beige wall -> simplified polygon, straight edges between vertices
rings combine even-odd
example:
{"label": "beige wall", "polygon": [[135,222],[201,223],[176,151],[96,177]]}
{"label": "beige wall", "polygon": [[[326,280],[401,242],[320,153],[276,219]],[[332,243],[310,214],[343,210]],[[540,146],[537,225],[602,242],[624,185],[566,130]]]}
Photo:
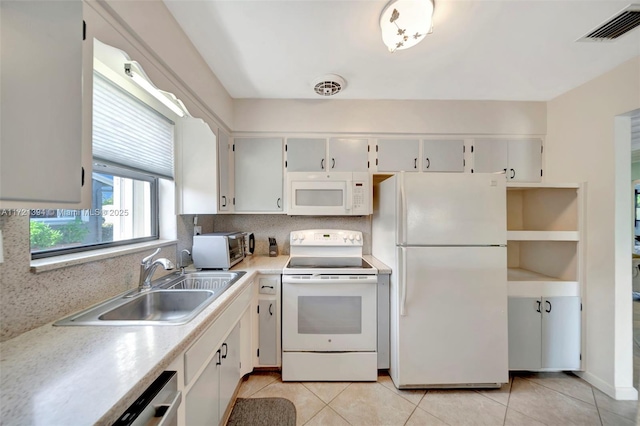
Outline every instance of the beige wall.
{"label": "beige wall", "polygon": [[545,156],[547,182],[586,182],[586,276],[587,347],[586,360],[587,370],[585,378],[615,397],[633,397],[635,392],[632,388],[632,327],[630,232],[630,153],[629,138],[616,139],[615,117],[640,107],[640,58],[635,58],[605,74],[548,102],[547,111],[547,132]]}
{"label": "beige wall", "polygon": [[337,100],[279,100],[237,99],[234,103],[234,132],[320,132],[343,133],[420,133],[435,134],[544,135],[546,131],[546,102],[467,101]]}

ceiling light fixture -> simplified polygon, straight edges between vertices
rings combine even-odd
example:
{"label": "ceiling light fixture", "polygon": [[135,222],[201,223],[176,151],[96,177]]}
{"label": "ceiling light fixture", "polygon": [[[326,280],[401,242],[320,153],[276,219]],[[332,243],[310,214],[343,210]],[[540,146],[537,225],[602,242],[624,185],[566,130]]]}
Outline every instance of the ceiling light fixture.
{"label": "ceiling light fixture", "polygon": [[[180,117],[185,117],[185,111],[172,100],[168,97],[168,93],[160,90],[153,85],[148,79],[146,75],[139,65],[135,61],[124,63],[125,70],[125,74],[132,78],[133,82],[135,83],[163,104]],[[132,66],[136,66],[137,70],[136,71],[132,70]]]}
{"label": "ceiling light fixture", "polygon": [[390,52],[409,48],[414,46],[424,39],[425,36],[432,31],[432,19],[434,8],[434,0],[393,0],[387,4],[380,17],[380,24],[383,41],[388,48]]}

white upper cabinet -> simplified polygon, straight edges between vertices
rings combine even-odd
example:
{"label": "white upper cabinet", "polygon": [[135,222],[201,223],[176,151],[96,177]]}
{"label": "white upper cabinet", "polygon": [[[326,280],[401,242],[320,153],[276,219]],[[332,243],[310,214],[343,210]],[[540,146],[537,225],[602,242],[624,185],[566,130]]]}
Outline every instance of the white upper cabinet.
{"label": "white upper cabinet", "polygon": [[206,122],[198,118],[186,117],[179,120],[176,124],[176,144],[175,157],[177,214],[217,214],[217,188],[216,181],[218,177],[216,159],[218,151],[215,135]]}
{"label": "white upper cabinet", "polygon": [[283,138],[263,138],[257,137],[255,138],[234,138],[235,165],[234,174],[235,196],[235,212],[283,212],[284,201],[283,196]]}
{"label": "white upper cabinet", "polygon": [[506,173],[507,180],[521,182],[540,182],[542,174],[542,141],[536,137],[528,139],[476,139],[473,143],[473,172],[480,173],[489,173],[502,172]]}
{"label": "white upper cabinet", "polygon": [[369,167],[368,154],[369,150],[368,139],[340,138],[333,138],[329,140],[329,145],[327,161],[325,168],[326,171],[337,172],[365,172],[369,171]]}
{"label": "white upper cabinet", "polygon": [[291,172],[296,171],[308,171],[313,172],[326,170],[326,146],[327,140],[323,138],[288,138],[286,142],[286,169]]}
{"label": "white upper cabinet", "polygon": [[422,171],[427,172],[464,172],[464,140],[423,140],[422,144],[423,148],[422,163]]}
{"label": "white upper cabinet", "polygon": [[[83,108],[90,110],[91,104],[83,105],[83,1],[4,1],[0,3],[0,47],[2,54],[0,65],[1,99],[0,122],[0,200],[18,202],[21,207],[33,206],[30,202],[55,204],[66,203],[69,208],[81,204],[82,182],[83,135],[90,135],[90,131],[83,131]],[[84,171],[85,186],[91,184],[91,168]],[[84,88],[91,93],[91,77]]]}
{"label": "white upper cabinet", "polygon": [[231,161],[230,156],[231,150],[229,141],[230,141],[229,135],[225,133],[222,129],[218,129],[218,182],[219,186],[218,199],[218,211],[225,212],[231,211],[232,207],[232,200],[230,178],[230,167]]}
{"label": "white upper cabinet", "polygon": [[419,140],[415,139],[379,139],[376,146],[377,156],[376,163],[378,172],[419,171]]}

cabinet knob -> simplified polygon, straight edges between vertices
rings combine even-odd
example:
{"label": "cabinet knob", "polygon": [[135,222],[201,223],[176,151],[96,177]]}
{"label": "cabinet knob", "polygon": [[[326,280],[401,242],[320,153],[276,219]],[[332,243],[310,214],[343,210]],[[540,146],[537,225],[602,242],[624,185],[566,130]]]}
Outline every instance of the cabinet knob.
{"label": "cabinet knob", "polygon": [[552,309],[552,305],[550,301],[547,300],[545,301],[548,306],[548,310],[545,310],[546,313],[550,313]]}
{"label": "cabinet knob", "polygon": [[428,169],[430,166],[430,159],[428,158],[426,158],[426,167],[424,167]]}
{"label": "cabinet knob", "polygon": [[272,317],[273,314],[272,309],[273,305],[272,302],[269,306],[269,313]]}
{"label": "cabinet knob", "polygon": [[321,159],[321,170],[324,170],[325,169],[324,164],[324,159],[325,158]]}
{"label": "cabinet knob", "polygon": [[417,158],[414,158],[414,169],[417,169]]}
{"label": "cabinet knob", "polygon": [[222,196],[222,198],[223,202],[222,207],[226,207],[227,205],[227,201],[226,196]]}
{"label": "cabinet knob", "polygon": [[332,158],[332,169],[335,168],[335,158]]}
{"label": "cabinet knob", "polygon": [[539,313],[541,313],[541,302],[539,299],[537,302],[536,300],[537,306],[536,311]]}
{"label": "cabinet knob", "polygon": [[280,208],[281,208],[281,198],[278,198],[277,201],[277,207]]}
{"label": "cabinet knob", "polygon": [[222,348],[226,349],[225,350],[224,355],[221,356],[222,359],[226,359],[226,358],[228,354],[228,347],[227,343],[223,343]]}
{"label": "cabinet knob", "polygon": [[514,179],[516,175],[515,171],[516,170],[512,168],[511,170],[510,168],[511,172],[511,179]]}

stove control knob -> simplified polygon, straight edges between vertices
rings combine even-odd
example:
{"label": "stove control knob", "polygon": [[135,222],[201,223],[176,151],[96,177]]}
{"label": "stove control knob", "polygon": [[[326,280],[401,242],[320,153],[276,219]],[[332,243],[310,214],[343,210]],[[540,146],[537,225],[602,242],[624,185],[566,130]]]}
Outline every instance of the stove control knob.
{"label": "stove control knob", "polygon": [[360,234],[356,234],[356,237],[355,237],[358,242],[361,240],[361,236]]}
{"label": "stove control knob", "polygon": [[354,236],[353,234],[349,234],[349,239],[352,243],[354,240]]}
{"label": "stove control knob", "polygon": [[294,241],[298,239],[298,235],[296,233],[292,233],[292,240]]}
{"label": "stove control knob", "polygon": [[301,234],[297,234],[298,239],[301,241],[305,239],[305,234],[303,233],[299,233]]}

